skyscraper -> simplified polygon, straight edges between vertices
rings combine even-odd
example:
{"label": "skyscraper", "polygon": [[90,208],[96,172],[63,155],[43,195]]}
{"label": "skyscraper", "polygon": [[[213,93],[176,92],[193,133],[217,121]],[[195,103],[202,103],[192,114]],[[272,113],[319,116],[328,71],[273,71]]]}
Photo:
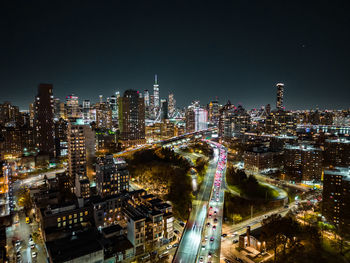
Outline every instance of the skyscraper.
{"label": "skyscraper", "polygon": [[168,113],[169,117],[172,117],[174,115],[176,104],[176,100],[174,98],[174,94],[172,93],[170,93],[168,97]]}
{"label": "skyscraper", "polygon": [[109,102],[110,108],[112,112],[112,117],[113,121],[116,121],[118,117],[118,110],[117,103],[117,99],[115,95],[112,95],[110,98]]}
{"label": "skyscraper", "polygon": [[91,105],[90,100],[84,100],[83,103],[83,117],[84,123],[88,124],[91,121],[90,114]]}
{"label": "skyscraper", "polygon": [[119,124],[121,140],[122,140],[125,146],[129,146],[134,145],[141,144],[145,143],[145,112],[144,99],[139,97],[139,92],[134,90],[128,90],[124,92],[123,97],[120,97],[118,102],[119,106]]}
{"label": "skyscraper", "polygon": [[168,101],[165,99],[161,99],[161,120],[165,120],[168,119]]}
{"label": "skyscraper", "polygon": [[153,90],[154,102],[154,107],[157,109],[161,108],[160,107],[160,102],[159,91],[159,87],[158,83],[157,74],[155,76],[155,82],[153,86]]}
{"label": "skyscraper", "polygon": [[54,115],[53,101],[53,88],[52,84],[40,84],[38,88],[38,94],[35,100],[35,110],[34,123],[35,129],[36,145],[41,153],[49,154],[52,158],[55,154],[54,132],[53,113]]}
{"label": "skyscraper", "polygon": [[72,94],[72,95],[66,97],[66,103],[67,117],[68,119],[72,119],[81,118],[81,114],[79,106],[79,101],[78,97]]}
{"label": "skyscraper", "polygon": [[282,83],[277,83],[276,85],[277,89],[277,93],[276,108],[279,110],[283,110],[284,106],[283,105],[284,86],[284,84]]}
{"label": "skyscraper", "polygon": [[207,129],[207,125],[208,115],[207,110],[200,108],[199,101],[196,101],[189,106],[186,112],[186,131],[189,132],[193,132]]}
{"label": "skyscraper", "polygon": [[144,90],[144,96],[145,106],[148,107],[150,106],[150,104],[149,91],[148,90]]}
{"label": "skyscraper", "polygon": [[94,146],[94,133],[91,129],[89,125],[84,125],[84,123],[80,118],[75,122],[70,122],[68,125],[68,170],[70,179],[73,184],[78,176],[78,180],[86,178],[87,174],[87,163],[89,158],[92,153]]}

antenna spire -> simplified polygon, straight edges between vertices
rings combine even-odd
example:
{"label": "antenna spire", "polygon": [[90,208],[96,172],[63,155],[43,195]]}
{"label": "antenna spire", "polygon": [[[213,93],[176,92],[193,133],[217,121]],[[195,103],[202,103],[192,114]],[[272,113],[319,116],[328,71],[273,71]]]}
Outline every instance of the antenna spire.
{"label": "antenna spire", "polygon": [[155,74],[155,84],[158,84],[157,74]]}

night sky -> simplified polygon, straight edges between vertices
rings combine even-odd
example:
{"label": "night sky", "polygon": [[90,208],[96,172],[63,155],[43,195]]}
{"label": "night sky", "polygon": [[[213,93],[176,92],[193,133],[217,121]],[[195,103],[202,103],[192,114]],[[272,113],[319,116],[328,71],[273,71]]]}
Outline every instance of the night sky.
{"label": "night sky", "polygon": [[148,1],[101,1],[7,1],[1,3],[0,12],[1,39],[0,74],[0,102],[8,100],[24,109],[33,101],[39,82],[54,84],[54,96],[62,99],[73,92],[81,99],[97,100],[99,95],[110,96],[116,91],[123,91],[130,88],[139,90],[152,89],[154,74],[158,73],[161,97],[165,97],[172,91],[180,107],[198,98],[203,105],[216,97],[224,104],[229,98],[233,104],[242,103],[246,108],[259,107],[268,103],[275,107],[275,83],[285,82],[285,104],[287,109],[334,108],[349,108],[350,87],[350,1],[248,1],[188,1]]}

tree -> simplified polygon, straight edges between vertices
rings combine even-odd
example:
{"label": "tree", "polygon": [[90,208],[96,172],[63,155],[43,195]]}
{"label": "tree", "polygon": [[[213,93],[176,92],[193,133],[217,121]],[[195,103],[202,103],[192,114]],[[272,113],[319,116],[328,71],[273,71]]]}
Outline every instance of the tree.
{"label": "tree", "polygon": [[243,218],[242,217],[240,214],[235,214],[234,213],[233,218],[234,223],[238,223],[241,222]]}

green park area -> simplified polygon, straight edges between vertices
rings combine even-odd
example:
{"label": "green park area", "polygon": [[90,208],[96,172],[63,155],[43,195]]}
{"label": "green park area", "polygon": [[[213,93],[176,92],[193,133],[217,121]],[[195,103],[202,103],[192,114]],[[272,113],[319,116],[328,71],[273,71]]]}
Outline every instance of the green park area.
{"label": "green park area", "polygon": [[278,191],[268,186],[269,185],[259,183],[257,179],[252,175],[248,176],[243,170],[237,170],[232,166],[227,167],[226,178],[228,187],[238,194],[242,197],[250,200],[255,199],[272,200],[276,199],[279,195]]}
{"label": "green park area", "polygon": [[162,198],[171,202],[173,206],[174,215],[179,218],[187,219],[189,212],[189,208],[193,198],[191,182],[191,177],[189,173],[191,167],[188,161],[180,155],[176,154],[173,150],[159,147],[155,149],[148,149],[136,152],[136,153],[126,159],[128,163],[131,176],[138,183],[151,192],[153,191]]}
{"label": "green park area", "polygon": [[275,214],[263,220],[261,232],[261,240],[265,241],[267,250],[273,256],[265,262],[286,263],[306,263],[310,262],[331,263],[336,263],[349,262],[350,254],[350,247],[337,239],[330,238],[323,234],[319,227],[317,225],[305,224],[302,223],[294,217],[289,215],[282,217],[277,214]]}

